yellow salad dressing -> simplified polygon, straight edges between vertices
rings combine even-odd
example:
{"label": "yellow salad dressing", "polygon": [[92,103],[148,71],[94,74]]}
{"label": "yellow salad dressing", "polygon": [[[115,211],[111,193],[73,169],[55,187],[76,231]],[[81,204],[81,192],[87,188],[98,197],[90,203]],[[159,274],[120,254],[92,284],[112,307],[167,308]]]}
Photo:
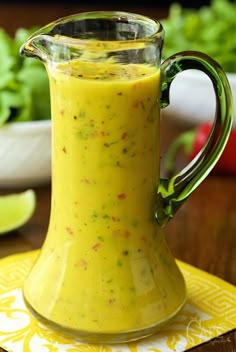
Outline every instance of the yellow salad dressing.
{"label": "yellow salad dressing", "polygon": [[52,191],[51,218],[47,237],[38,260],[25,283],[24,294],[37,313],[58,324],[75,330],[110,333],[140,330],[158,324],[174,315],[185,298],[185,289],[183,280],[165,242],[162,231],[155,220],[156,198],[159,170],[159,99],[160,73],[158,69],[146,65],[136,64],[119,65],[108,61],[92,63],[71,61],[48,68],[50,80],[53,130],[52,143]]}

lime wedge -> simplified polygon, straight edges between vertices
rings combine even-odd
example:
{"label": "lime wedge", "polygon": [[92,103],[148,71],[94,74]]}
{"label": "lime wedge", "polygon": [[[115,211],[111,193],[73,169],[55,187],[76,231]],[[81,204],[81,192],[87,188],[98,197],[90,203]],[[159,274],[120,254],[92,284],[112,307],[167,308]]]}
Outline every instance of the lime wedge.
{"label": "lime wedge", "polygon": [[11,194],[4,195],[0,196],[0,234],[6,233],[18,228],[24,224],[29,220],[33,213],[35,209],[36,203],[36,199],[35,192],[30,189],[23,192]]}

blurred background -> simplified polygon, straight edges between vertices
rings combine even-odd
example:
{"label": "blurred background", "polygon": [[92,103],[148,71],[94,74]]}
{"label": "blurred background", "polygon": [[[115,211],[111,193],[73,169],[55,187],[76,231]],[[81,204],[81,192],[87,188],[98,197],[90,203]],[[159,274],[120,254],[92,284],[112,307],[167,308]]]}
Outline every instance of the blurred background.
{"label": "blurred background", "polygon": [[[31,4],[27,1],[10,0],[0,4],[0,26],[5,27],[10,33],[14,33],[15,29],[20,26],[31,26],[36,24],[41,25],[45,24],[59,17],[77,12],[85,11],[106,9],[113,10],[120,10],[141,12],[146,15],[162,18],[167,15],[169,6],[175,1],[167,0],[161,0],[154,2],[151,0],[147,0],[143,1],[139,0],[133,1],[117,0],[110,1],[104,0],[100,2],[93,0],[84,1],[68,0],[70,1],[60,0],[56,2],[48,0],[49,1],[36,1]],[[197,8],[210,2],[206,0],[181,0],[178,2],[185,7]]]}
{"label": "blurred background", "polygon": [[[69,4],[82,5],[83,3],[90,4],[94,4],[97,6],[103,6],[104,4],[121,5],[127,4],[127,1],[123,0],[118,1],[118,0],[109,1],[107,0],[103,0],[103,1],[99,3],[95,0],[81,1],[78,4],[78,1],[74,0],[68,0],[70,1],[62,0],[58,0],[55,4],[55,1],[50,0],[46,1],[43,0],[39,2],[41,3],[50,4],[50,3],[54,4],[55,8],[58,4]],[[184,5],[184,6],[193,7],[198,7],[203,4],[208,4],[211,2],[208,0],[181,0],[178,2]],[[159,0],[154,4],[158,7],[163,6],[167,6],[174,2],[173,0]],[[143,6],[143,1],[139,0],[134,1],[134,0],[133,1],[129,1],[129,5],[131,5],[135,6],[139,5]],[[153,1],[149,0],[145,0],[145,4],[149,4],[153,5]],[[16,0],[11,0],[7,2],[10,3],[16,3],[14,4],[20,3]],[[28,4],[28,2],[23,0],[20,4]],[[38,1],[35,1],[34,4],[37,4]]]}

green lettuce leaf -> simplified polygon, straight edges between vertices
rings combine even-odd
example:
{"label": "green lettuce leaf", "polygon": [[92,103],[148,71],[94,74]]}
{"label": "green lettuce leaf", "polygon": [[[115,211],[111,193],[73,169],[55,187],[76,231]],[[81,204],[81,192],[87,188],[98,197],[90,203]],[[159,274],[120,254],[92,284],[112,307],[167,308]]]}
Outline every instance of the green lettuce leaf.
{"label": "green lettuce leaf", "polygon": [[4,29],[0,28],[0,107],[0,126],[6,123],[16,121],[26,121],[46,119],[50,119],[50,106],[49,83],[47,74],[43,63],[38,60],[22,57],[19,52],[21,45],[28,39],[31,34],[37,30],[37,27],[33,27],[29,29],[19,28],[16,32],[14,38],[10,37]]}
{"label": "green lettuce leaf", "polygon": [[165,30],[165,42],[163,52],[163,58],[166,58],[180,51],[193,50],[204,52],[212,57],[223,67],[226,72],[236,72],[236,37],[235,33],[236,25],[236,2],[227,0],[212,0],[209,6],[203,6],[198,9],[186,8],[182,7],[178,2],[174,3],[170,6],[169,13],[167,17],[161,21]]}

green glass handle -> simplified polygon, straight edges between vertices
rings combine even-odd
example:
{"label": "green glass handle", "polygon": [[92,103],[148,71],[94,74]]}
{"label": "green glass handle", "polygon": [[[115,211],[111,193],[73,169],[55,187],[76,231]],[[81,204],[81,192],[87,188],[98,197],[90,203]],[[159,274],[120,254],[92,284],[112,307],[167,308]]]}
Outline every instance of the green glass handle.
{"label": "green glass handle", "polygon": [[211,132],[204,146],[197,156],[183,169],[171,178],[161,179],[159,184],[157,198],[156,219],[160,226],[164,225],[168,222],[183,203],[188,197],[206,177],[214,167],[221,155],[227,142],[231,130],[233,119],[233,102],[231,90],[227,77],[223,70],[215,60],[208,56],[200,52],[190,51],[184,51],[176,54],[170,57],[161,64],[161,108],[166,107],[169,103],[169,92],[171,83],[177,74],[188,69],[196,69],[202,71],[207,74],[211,81],[215,92],[216,100],[216,111],[215,118]]}

